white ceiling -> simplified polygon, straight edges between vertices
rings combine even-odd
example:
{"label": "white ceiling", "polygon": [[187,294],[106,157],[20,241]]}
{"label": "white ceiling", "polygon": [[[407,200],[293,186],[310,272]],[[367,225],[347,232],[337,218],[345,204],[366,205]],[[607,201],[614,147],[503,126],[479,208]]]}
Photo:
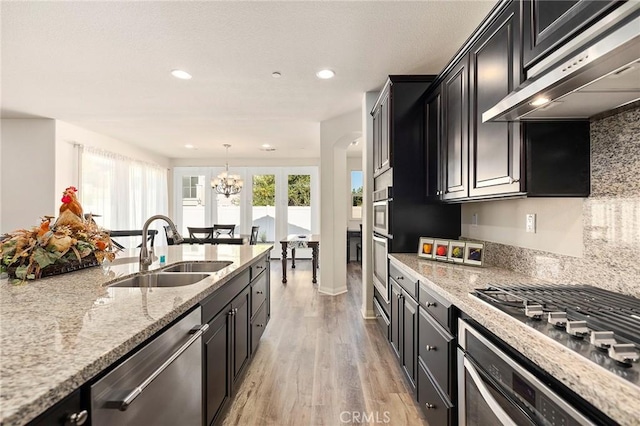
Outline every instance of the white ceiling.
{"label": "white ceiling", "polygon": [[[420,1],[416,2],[364,1],[157,2],[153,1],[108,2],[1,2],[1,97],[3,118],[46,117],[58,119],[123,140],[170,158],[214,157],[224,154],[223,143],[232,144],[228,157],[261,157],[260,144],[270,143],[278,150],[268,155],[285,158],[319,157],[319,122],[360,108],[363,92],[380,89],[389,74],[437,74],[496,3],[492,1]],[[325,66],[337,72],[333,80],[318,80],[314,73]],[[194,78],[185,82],[170,76],[171,69],[186,69]],[[198,146],[196,152],[183,148],[187,143]],[[280,80],[270,77],[274,70],[282,73]]]}

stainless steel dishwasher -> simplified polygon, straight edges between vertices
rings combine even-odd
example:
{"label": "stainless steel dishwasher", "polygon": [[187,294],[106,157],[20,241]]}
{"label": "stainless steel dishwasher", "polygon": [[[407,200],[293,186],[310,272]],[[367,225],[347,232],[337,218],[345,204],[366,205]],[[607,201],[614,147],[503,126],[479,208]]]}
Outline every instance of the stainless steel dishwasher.
{"label": "stainless steel dishwasher", "polygon": [[93,426],[136,425],[198,426],[203,424],[202,405],[202,335],[209,325],[201,323],[201,308],[198,307],[91,386],[91,418]]}

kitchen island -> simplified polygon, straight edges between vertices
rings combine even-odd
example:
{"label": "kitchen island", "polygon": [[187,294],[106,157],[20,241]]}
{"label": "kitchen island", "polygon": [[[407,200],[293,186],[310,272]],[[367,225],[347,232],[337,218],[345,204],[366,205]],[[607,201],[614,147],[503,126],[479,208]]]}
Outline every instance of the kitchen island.
{"label": "kitchen island", "polygon": [[472,296],[471,292],[475,289],[491,286],[532,285],[554,285],[548,282],[496,267],[475,267],[450,264],[420,259],[414,254],[390,254],[389,258],[392,264],[424,285],[430,290],[448,301],[485,328],[615,421],[623,425],[638,425],[638,400],[640,400],[640,389],[636,386],[543,335],[535,332],[523,323]]}
{"label": "kitchen island", "polygon": [[[179,287],[109,287],[110,283],[123,277],[139,274],[138,250],[122,252],[112,264],[15,285],[5,279],[0,280],[0,329],[1,363],[0,372],[1,394],[0,423],[5,426],[19,425],[27,423],[110,366],[236,277],[245,271],[260,258],[268,255],[272,245],[181,245],[165,247],[156,247],[150,272],[179,262],[212,260],[231,261],[230,265],[214,273],[198,283]],[[164,255],[167,261],[161,265],[158,258]]]}

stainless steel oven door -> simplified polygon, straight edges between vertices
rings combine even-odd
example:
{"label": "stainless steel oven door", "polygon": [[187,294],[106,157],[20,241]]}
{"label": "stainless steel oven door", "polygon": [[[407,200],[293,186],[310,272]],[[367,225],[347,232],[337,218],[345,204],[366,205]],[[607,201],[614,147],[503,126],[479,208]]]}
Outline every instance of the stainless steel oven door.
{"label": "stainless steel oven door", "polygon": [[380,294],[384,299],[386,303],[389,303],[388,276],[388,242],[387,238],[381,237],[373,234],[373,281],[374,285],[378,290]]}
{"label": "stainless steel oven door", "polygon": [[557,393],[552,390],[518,362],[496,346],[477,330],[465,321],[459,320],[458,379],[458,388],[459,426],[478,426],[493,425],[516,426],[560,424],[567,426],[585,426],[594,424]]}
{"label": "stainless steel oven door", "polygon": [[388,199],[383,201],[378,201],[373,203],[373,228],[374,232],[384,235],[389,235],[389,203]]}

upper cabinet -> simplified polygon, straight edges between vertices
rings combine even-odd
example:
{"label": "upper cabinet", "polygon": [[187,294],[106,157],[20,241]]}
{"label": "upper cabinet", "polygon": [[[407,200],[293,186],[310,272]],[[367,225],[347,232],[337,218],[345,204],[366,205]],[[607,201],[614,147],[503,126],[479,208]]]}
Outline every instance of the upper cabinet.
{"label": "upper cabinet", "polygon": [[[438,79],[439,84],[427,93],[425,103],[425,129],[427,149],[434,139],[440,138],[440,175],[439,190],[441,200],[451,202],[517,196],[581,196],[588,197],[590,184],[589,167],[589,121],[540,122],[536,123],[482,122],[482,114],[519,86],[523,79],[522,53],[520,40],[521,28],[521,1],[510,1],[503,4],[499,12],[473,41],[465,54]],[[434,178],[427,172],[427,183]],[[440,113],[440,121],[432,116]]]}
{"label": "upper cabinet", "polygon": [[549,53],[561,43],[566,41],[586,28],[599,17],[623,2],[612,0],[582,0],[560,1],[538,0],[523,0],[523,64],[525,68],[533,65]]}
{"label": "upper cabinet", "polygon": [[469,172],[469,197],[520,192],[520,127],[518,123],[500,122],[482,122],[482,113],[492,107],[521,83],[520,50],[519,38],[520,28],[519,2],[514,2],[498,17],[479,40],[471,49],[469,70],[471,99],[470,106],[470,117]]}
{"label": "upper cabinet", "polygon": [[422,99],[427,89],[436,76],[430,75],[398,75],[389,77],[371,113],[373,117],[373,144],[374,178],[391,168],[401,165],[410,166],[414,171],[423,170],[421,151],[422,153],[423,134]]}
{"label": "upper cabinet", "polygon": [[441,97],[440,88],[438,88],[426,99],[424,110],[424,116],[425,128],[424,132],[425,138],[425,148],[424,152],[425,156],[424,163],[427,168],[425,175],[425,196],[427,200],[432,200],[437,199],[441,196],[440,183],[442,180],[439,165],[441,154],[441,147],[440,143],[442,133],[441,106]]}
{"label": "upper cabinet", "polygon": [[468,54],[449,72],[444,76],[441,86],[443,101],[442,166],[443,184],[442,199],[447,200],[454,200],[468,197],[468,127],[469,105],[468,74]]}

